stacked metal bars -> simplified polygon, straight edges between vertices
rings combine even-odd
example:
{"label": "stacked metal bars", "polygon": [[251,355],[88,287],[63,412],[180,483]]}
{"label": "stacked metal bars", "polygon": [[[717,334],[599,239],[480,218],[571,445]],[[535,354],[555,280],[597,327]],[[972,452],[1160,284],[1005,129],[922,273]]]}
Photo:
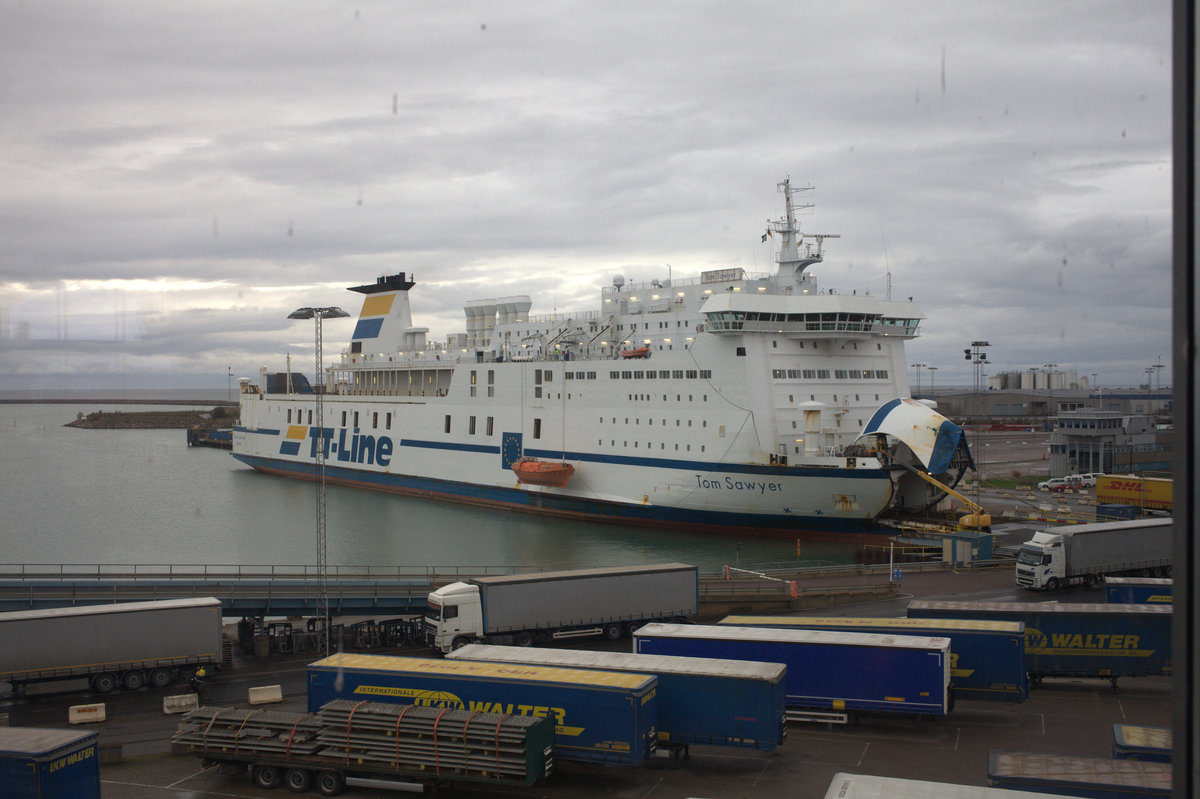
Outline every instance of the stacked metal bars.
{"label": "stacked metal bars", "polygon": [[316,715],[235,708],[201,707],[185,714],[171,740],[173,746],[186,747],[188,751],[229,754],[268,754],[292,757],[310,756],[317,753],[321,745],[317,737],[322,728],[322,723]]}
{"label": "stacked metal bars", "polygon": [[344,764],[379,763],[403,771],[420,770],[443,774],[458,774],[501,779],[525,780],[528,766],[525,738],[528,730],[542,719],[525,716],[516,716],[434,707],[334,700],[324,705],[318,714],[323,724],[317,740],[324,746],[321,755],[340,758]]}
{"label": "stacked metal bars", "polygon": [[431,772],[435,774],[475,776],[524,782],[527,776],[526,733],[543,719],[421,706],[333,700],[314,715],[273,711],[203,707],[185,714],[171,740],[173,746],[195,753],[243,756],[248,760],[266,755],[285,760],[316,755],[344,765],[381,764],[400,773]]}

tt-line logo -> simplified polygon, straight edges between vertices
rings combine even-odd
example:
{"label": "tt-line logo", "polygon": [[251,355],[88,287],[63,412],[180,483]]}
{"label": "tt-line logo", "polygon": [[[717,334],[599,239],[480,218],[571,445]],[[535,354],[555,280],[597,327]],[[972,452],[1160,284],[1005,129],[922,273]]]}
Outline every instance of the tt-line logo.
{"label": "tt-line logo", "polygon": [[391,437],[361,434],[358,427],[351,432],[346,429],[322,428],[292,425],[287,430],[280,448],[280,454],[299,456],[301,445],[305,439],[309,440],[309,457],[315,459],[318,454],[318,446],[322,446],[324,458],[332,457],[341,462],[388,466],[395,450]]}

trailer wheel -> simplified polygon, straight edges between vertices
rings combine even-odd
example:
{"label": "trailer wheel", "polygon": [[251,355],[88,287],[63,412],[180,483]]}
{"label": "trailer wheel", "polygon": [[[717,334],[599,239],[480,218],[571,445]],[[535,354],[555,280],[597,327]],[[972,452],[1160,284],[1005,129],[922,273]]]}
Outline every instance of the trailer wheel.
{"label": "trailer wheel", "polygon": [[253,781],[260,787],[266,789],[272,789],[277,787],[281,784],[282,778],[281,772],[278,767],[270,766],[257,765],[253,767],[252,776]]}
{"label": "trailer wheel", "polygon": [[319,793],[325,796],[335,796],[341,793],[345,785],[345,780],[343,776],[340,772],[330,771],[319,772],[316,778],[316,786]]}
{"label": "trailer wheel", "polygon": [[99,693],[109,693],[116,689],[118,682],[116,675],[108,672],[104,672],[93,676],[92,683],[93,690]]}
{"label": "trailer wheel", "polygon": [[528,647],[532,646],[534,642],[533,635],[528,631],[522,631],[517,634],[515,638],[515,644],[520,647]]}
{"label": "trailer wheel", "polygon": [[621,638],[622,630],[622,626],[617,623],[610,623],[604,627],[604,636],[607,640],[614,641]]}
{"label": "trailer wheel", "polygon": [[173,680],[173,675],[170,669],[161,667],[153,670],[150,674],[150,681],[151,685],[157,688],[164,688],[171,684]]}
{"label": "trailer wheel", "polygon": [[312,773],[304,769],[289,769],[285,774],[284,779],[285,783],[289,790],[296,793],[303,793],[308,791],[312,786],[314,781]]}
{"label": "trailer wheel", "polygon": [[1084,583],[1085,587],[1091,588],[1096,584],[1097,580],[1096,576],[1092,574],[1088,574],[1084,576]]}
{"label": "trailer wheel", "polygon": [[122,676],[121,680],[123,688],[130,691],[137,690],[143,687],[146,681],[145,674],[140,670],[134,669],[125,672]]}

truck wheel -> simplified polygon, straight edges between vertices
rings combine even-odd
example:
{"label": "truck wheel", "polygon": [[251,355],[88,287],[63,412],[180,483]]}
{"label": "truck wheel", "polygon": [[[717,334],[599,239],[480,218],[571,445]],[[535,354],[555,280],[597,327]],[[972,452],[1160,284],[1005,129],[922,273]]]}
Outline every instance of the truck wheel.
{"label": "truck wheel", "polygon": [[142,671],[134,669],[125,672],[122,676],[121,680],[123,688],[131,691],[141,689],[146,683],[145,675]]}
{"label": "truck wheel", "polygon": [[470,643],[469,639],[465,637],[458,637],[453,639],[451,646],[451,650],[457,650],[462,648]]}
{"label": "truck wheel", "polygon": [[104,672],[93,676],[92,683],[93,690],[99,693],[109,693],[116,689],[118,682],[116,675],[108,672]]}
{"label": "truck wheel", "polygon": [[610,623],[604,627],[604,636],[607,640],[614,641],[620,639],[622,634],[622,625],[615,623]]}
{"label": "truck wheel", "polygon": [[151,685],[157,688],[164,688],[171,684],[174,678],[170,669],[161,667],[153,670],[150,675],[150,681]]}
{"label": "truck wheel", "polygon": [[285,773],[284,780],[289,790],[296,793],[303,793],[308,791],[312,786],[314,781],[312,773],[304,769],[290,769]]}
{"label": "truck wheel", "polygon": [[522,631],[515,636],[515,644],[520,647],[528,647],[532,646],[534,642],[533,635],[527,631]]}
{"label": "truck wheel", "polygon": [[335,796],[341,793],[345,785],[345,780],[341,773],[332,771],[325,771],[318,774],[316,778],[316,785],[319,793],[325,796]]}
{"label": "truck wheel", "polygon": [[1059,586],[1059,582],[1057,578],[1051,577],[1047,582],[1046,586],[1048,591],[1056,591]]}
{"label": "truck wheel", "polygon": [[257,765],[253,767],[252,778],[255,783],[260,787],[266,789],[272,789],[277,787],[281,784],[282,778],[281,772],[278,767]]}
{"label": "truck wheel", "polygon": [[1093,587],[1097,581],[1096,575],[1088,574],[1084,576],[1084,585],[1089,588]]}

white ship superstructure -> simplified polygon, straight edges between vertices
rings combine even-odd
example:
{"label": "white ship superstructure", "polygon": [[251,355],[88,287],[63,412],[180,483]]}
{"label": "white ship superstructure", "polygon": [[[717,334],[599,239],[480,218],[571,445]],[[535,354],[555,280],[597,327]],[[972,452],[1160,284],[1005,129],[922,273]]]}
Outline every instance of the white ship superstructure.
{"label": "white ship superstructure", "polygon": [[783,182],[787,214],[768,228],[781,242],[777,272],[754,275],[738,267],[703,272],[698,278],[629,283],[618,277],[602,290],[598,309],[533,316],[527,295],[478,300],[465,304],[466,331],[434,343],[412,320],[409,293],[416,281],[402,272],[350,289],[365,296],[350,345],[320,383],[324,428],[314,426],[317,395],[300,375],[261,373],[259,384],[242,383],[240,426],[234,431],[234,456],[262,471],[313,480],[323,446],[327,482],[566,516],[688,528],[786,534],[807,530],[861,532],[888,506],[922,507],[937,498],[924,481],[905,478],[907,468],[925,469],[953,486],[971,462],[958,428],[924,405],[907,400],[905,342],[916,336],[923,315],[913,302],[820,290],[806,267],[822,261],[823,235],[803,237],[795,218],[797,189]]}

